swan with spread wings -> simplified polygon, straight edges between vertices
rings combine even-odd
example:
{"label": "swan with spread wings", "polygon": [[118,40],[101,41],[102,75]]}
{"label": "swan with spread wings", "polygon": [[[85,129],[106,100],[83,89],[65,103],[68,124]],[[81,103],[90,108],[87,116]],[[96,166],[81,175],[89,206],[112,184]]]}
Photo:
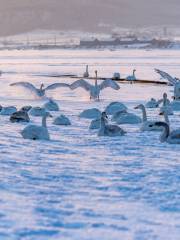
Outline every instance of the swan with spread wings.
{"label": "swan with spread wings", "polygon": [[43,83],[42,85],[41,83],[40,88],[35,87],[34,85],[28,82],[16,82],[9,85],[12,86],[19,86],[24,88],[30,91],[38,97],[44,97],[46,95],[46,91],[51,90],[53,90],[60,87],[69,87],[69,84],[63,83],[55,83],[50,85],[46,87],[45,87]]}
{"label": "swan with spread wings", "polygon": [[75,89],[80,87],[86,90],[90,95],[90,99],[99,100],[99,96],[101,91],[106,88],[109,87],[110,87],[115,90],[119,90],[120,88],[118,84],[114,81],[110,79],[105,80],[100,84],[97,83],[97,71],[95,71],[95,76],[96,74],[95,81],[95,85],[93,85],[89,83],[83,79],[78,80],[73,83],[70,85],[70,89],[74,90]]}

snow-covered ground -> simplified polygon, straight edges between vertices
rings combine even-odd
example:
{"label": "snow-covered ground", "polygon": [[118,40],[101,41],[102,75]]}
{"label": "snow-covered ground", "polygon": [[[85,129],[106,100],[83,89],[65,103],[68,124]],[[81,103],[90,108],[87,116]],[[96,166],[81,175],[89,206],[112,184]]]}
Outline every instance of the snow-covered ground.
{"label": "snow-covered ground", "polygon": [[[122,125],[127,132],[127,136],[111,138],[97,136],[97,132],[88,130],[90,121],[78,118],[79,113],[88,108],[96,107],[102,110],[112,101],[120,101],[125,103],[132,112],[141,115],[139,111],[133,108],[139,103],[144,103],[152,97],[159,99],[165,91],[172,97],[172,87],[159,85],[121,84],[121,88],[118,92],[109,89],[102,92],[100,102],[90,102],[85,91],[81,89],[74,91],[59,89],[49,92],[49,96],[53,97],[59,104],[61,113],[65,114],[72,120],[72,126],[62,127],[52,125],[52,119],[47,120],[51,141],[31,141],[22,139],[19,131],[24,128],[25,124],[10,124],[8,117],[1,116],[0,141],[0,239],[47,240],[59,239],[64,240],[95,240],[99,239],[108,240],[124,239],[129,240],[179,240],[180,236],[180,165],[179,154],[180,146],[159,142],[159,132],[139,132],[139,125]],[[116,71],[120,71],[123,77],[130,74],[133,68],[137,68],[137,77],[141,79],[159,79],[158,75],[152,70],[156,67],[167,71],[173,75],[180,76],[180,51],[146,51],[142,50],[100,51],[75,51],[65,50],[63,51],[2,51],[0,55],[0,69],[4,72],[0,79],[0,104],[4,106],[13,105],[19,107],[26,105],[41,106],[45,100],[36,100],[28,93],[13,87],[9,87],[10,83],[17,81],[30,81],[38,86],[42,83],[49,84],[55,82],[72,82],[72,79],[34,76],[36,74],[69,73],[81,75],[85,70],[84,65],[89,64],[90,72],[92,76],[96,68],[100,76],[110,76]],[[180,112],[175,112],[175,115],[170,117],[171,127],[175,128],[180,127]],[[148,116],[152,119],[163,119],[158,114],[158,110],[148,110]],[[32,122],[41,123],[41,118],[32,118]],[[60,113],[52,113],[54,117]]]}

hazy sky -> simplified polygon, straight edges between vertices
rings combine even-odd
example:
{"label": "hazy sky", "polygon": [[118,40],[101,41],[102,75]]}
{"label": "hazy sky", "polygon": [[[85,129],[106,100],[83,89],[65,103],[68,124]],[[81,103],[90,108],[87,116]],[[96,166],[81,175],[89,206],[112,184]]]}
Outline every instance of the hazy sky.
{"label": "hazy sky", "polygon": [[0,0],[0,25],[0,35],[14,34],[35,29],[67,29],[90,30],[88,31],[96,30],[99,23],[111,24],[123,27],[131,27],[153,25],[178,25],[180,17],[180,0]]}

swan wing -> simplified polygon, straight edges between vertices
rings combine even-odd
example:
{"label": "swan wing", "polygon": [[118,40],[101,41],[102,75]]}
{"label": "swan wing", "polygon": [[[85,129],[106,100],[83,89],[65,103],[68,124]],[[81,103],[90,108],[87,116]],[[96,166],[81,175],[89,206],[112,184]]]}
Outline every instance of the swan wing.
{"label": "swan wing", "polygon": [[99,86],[100,90],[104,89],[105,88],[110,87],[116,90],[119,90],[120,88],[120,86],[114,81],[110,79],[106,79],[108,80],[104,80]]}
{"label": "swan wing", "polygon": [[71,90],[73,90],[79,87],[80,87],[86,90],[86,91],[90,91],[92,87],[93,86],[83,79],[81,79],[76,81],[70,85]]}
{"label": "swan wing", "polygon": [[165,72],[158,69],[155,69],[155,72],[159,74],[160,74],[161,77],[168,80],[168,81],[174,85],[175,84],[176,84],[178,79],[172,77],[172,76]]}
{"label": "swan wing", "polygon": [[9,85],[12,86],[20,86],[25,88],[33,92],[37,93],[37,91],[36,87],[32,84],[28,82],[16,82]]}
{"label": "swan wing", "polygon": [[47,90],[51,90],[61,87],[70,87],[70,85],[65,83],[56,83],[52,84],[45,88],[46,92]]}

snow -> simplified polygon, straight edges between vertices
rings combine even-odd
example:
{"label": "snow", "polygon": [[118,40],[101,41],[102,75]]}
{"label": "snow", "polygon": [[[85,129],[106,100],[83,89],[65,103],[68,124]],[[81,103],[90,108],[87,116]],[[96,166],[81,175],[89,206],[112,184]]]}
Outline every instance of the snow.
{"label": "snow", "polygon": [[[26,125],[25,123],[15,124],[10,123],[8,116],[1,116],[0,145],[0,239],[51,240],[57,239],[68,240],[95,240],[99,239],[108,240],[124,239],[129,240],[160,240],[178,240],[180,235],[180,182],[179,145],[172,145],[159,142],[159,132],[139,132],[140,125],[121,125],[127,132],[126,136],[112,138],[104,137],[97,137],[97,130],[89,130],[90,120],[78,118],[79,114],[84,110],[90,108],[98,108],[103,111],[110,102],[121,101],[126,105],[130,111],[141,116],[141,112],[133,108],[138,104],[144,103],[152,97],[159,99],[165,91],[171,98],[173,88],[169,86],[133,84],[120,84],[121,88],[118,92],[110,89],[102,91],[100,102],[89,101],[88,94],[82,89],[71,91],[65,88],[49,92],[48,96],[57,100],[61,112],[52,113],[53,117],[63,114],[70,118],[72,126],[56,126],[52,124],[53,119],[48,119],[48,125],[51,141],[31,141],[22,139],[20,132]],[[95,68],[100,76],[112,76],[114,72],[119,72],[124,76],[129,75],[133,69],[137,68],[137,78],[153,80],[160,77],[152,70],[156,67],[166,71],[175,76],[180,76],[180,52],[171,50],[157,51],[131,50],[112,51],[78,50],[63,50],[61,51],[2,51],[0,55],[0,66],[3,73],[0,84],[0,104],[4,106],[13,105],[19,108],[25,105],[42,106],[46,101],[35,99],[30,94],[22,90],[9,86],[10,83],[17,81],[29,81],[39,86],[42,81],[46,85],[55,82],[71,82],[75,80],[68,78],[60,78],[33,76],[42,73],[71,73],[81,75],[84,71],[85,65],[89,64],[90,74],[94,75]],[[170,116],[171,129],[175,129],[180,126],[179,118],[180,112],[175,112],[175,116]],[[160,109],[148,109],[148,115],[150,119],[163,119],[158,113]],[[32,117],[32,122],[40,124],[42,119],[38,117]]]}

